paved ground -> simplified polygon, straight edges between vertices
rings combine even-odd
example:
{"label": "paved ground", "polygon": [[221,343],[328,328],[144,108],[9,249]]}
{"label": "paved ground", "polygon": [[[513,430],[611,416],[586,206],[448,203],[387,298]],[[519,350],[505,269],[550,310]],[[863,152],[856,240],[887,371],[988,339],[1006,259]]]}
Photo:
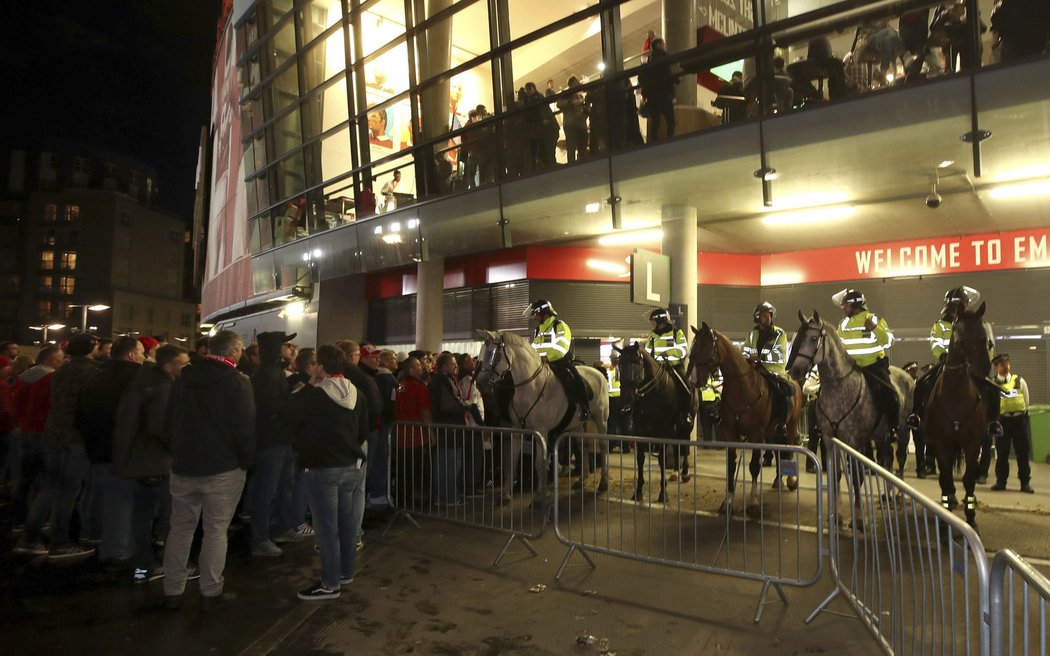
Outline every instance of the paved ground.
{"label": "paved ground", "polygon": [[[191,583],[184,610],[173,613],[160,610],[161,585],[131,586],[126,572],[113,573],[92,562],[62,568],[9,555],[9,542],[0,545],[0,652],[7,654],[141,653],[155,656],[197,654],[426,654],[495,656],[517,654],[748,654],[879,653],[857,619],[824,613],[809,627],[801,620],[834,587],[828,575],[809,588],[786,587],[787,607],[772,593],[760,624],[751,623],[761,583],[663,567],[597,554],[593,571],[577,556],[559,583],[552,578],[566,551],[550,531],[535,543],[538,558],[516,545],[497,569],[491,563],[505,542],[502,535],[421,518],[421,530],[402,519],[384,539],[377,525],[370,527],[357,578],[338,601],[307,603],[295,599],[295,591],[316,579],[317,560],[309,542],[293,546],[281,560],[250,559],[243,529],[232,536],[227,588],[242,595],[232,606],[205,613],[198,608]],[[1050,556],[1044,539],[1050,495],[1050,465],[1035,465],[1035,495],[980,489],[982,538],[990,551],[1008,545],[1038,559]],[[717,479],[725,464],[712,452],[699,460],[701,517],[717,524]],[[802,474],[797,513],[801,522],[814,511],[802,500],[814,498],[814,477]],[[605,507],[638,518],[667,512],[668,507],[650,509],[608,500]],[[612,468],[616,485],[631,488],[633,460]],[[799,539],[804,567],[814,568],[812,534]],[[917,480],[909,473],[906,481],[929,495],[937,492],[935,480]],[[579,636],[595,636],[594,645],[577,646]],[[685,486],[671,485],[672,499],[682,497]],[[831,608],[848,613],[846,605],[838,600]]]}

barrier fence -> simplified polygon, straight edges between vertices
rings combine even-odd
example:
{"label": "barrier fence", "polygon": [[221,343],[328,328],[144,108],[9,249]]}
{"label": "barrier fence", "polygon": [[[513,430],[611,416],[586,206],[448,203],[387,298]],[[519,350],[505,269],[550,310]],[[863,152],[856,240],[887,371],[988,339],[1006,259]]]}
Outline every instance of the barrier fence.
{"label": "barrier fence", "polygon": [[[763,585],[753,621],[759,622],[769,589],[774,588],[786,605],[783,585],[808,586],[821,579],[824,548],[824,533],[813,528],[824,525],[822,498],[812,490],[796,491],[800,462],[810,461],[819,473],[820,465],[813,453],[800,447],[712,442],[685,442],[681,440],[569,433],[559,437],[553,449],[563,467],[554,489],[554,529],[559,540],[569,548],[555,577],[560,579],[575,552],[580,554],[593,568],[595,564],[588,553],[600,553],[668,566],[761,581]],[[661,497],[660,471],[656,454],[663,451],[669,476],[685,456],[694,468],[700,457],[725,459],[719,449],[737,449],[739,458],[731,476],[721,480],[677,472],[677,481],[666,484],[666,498]],[[607,491],[603,491],[598,477],[579,485],[568,464],[586,458],[596,459],[616,445],[628,441],[634,444],[634,453],[608,453],[611,474]],[[753,488],[747,468],[752,456],[773,449],[780,453],[778,469],[759,468],[757,481]],[[728,481],[734,481],[733,512],[719,513],[720,506],[727,500]],[[637,453],[646,454],[643,472],[645,484],[638,493]],[[795,477],[790,490],[787,477]]]}
{"label": "barrier fence", "polygon": [[[806,620],[807,625],[841,594],[885,651],[892,654],[988,654],[989,636],[987,623],[989,568],[983,545],[975,532],[968,524],[840,440],[831,439],[828,458],[830,538],[829,569],[837,586]],[[839,528],[852,528],[852,538],[840,535]],[[841,489],[846,491],[847,505],[841,504]]]}
{"label": "barrier fence", "polygon": [[1050,581],[1010,549],[1004,549],[996,554],[991,567],[989,606],[992,656],[1040,654],[1047,655],[1047,606],[1050,601]]}
{"label": "barrier fence", "polygon": [[520,541],[534,556],[538,554],[530,542],[543,534],[546,522],[543,504],[547,497],[546,458],[545,442],[538,432],[505,428],[408,423],[398,422],[393,425],[389,439],[388,490],[395,512],[386,530],[399,518],[406,518],[418,527],[412,516],[424,516],[508,534],[508,539],[493,564],[499,564],[515,540]]}

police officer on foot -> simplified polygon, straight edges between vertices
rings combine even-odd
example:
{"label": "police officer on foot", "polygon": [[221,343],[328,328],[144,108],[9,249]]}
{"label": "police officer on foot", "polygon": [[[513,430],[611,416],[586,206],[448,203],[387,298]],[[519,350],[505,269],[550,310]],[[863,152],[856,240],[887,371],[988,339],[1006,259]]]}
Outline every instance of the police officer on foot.
{"label": "police officer on foot", "polygon": [[833,295],[832,300],[841,307],[845,316],[836,329],[849,354],[867,377],[878,407],[889,427],[888,442],[896,441],[901,406],[895,389],[890,381],[888,351],[892,346],[894,337],[886,321],[868,310],[865,295],[860,291],[847,288]]}
{"label": "police officer on foot", "polygon": [[547,300],[538,299],[532,302],[523,313],[537,323],[533,336],[532,347],[554,370],[568,371],[574,383],[575,390],[570,395],[570,402],[574,401],[579,404],[582,419],[586,420],[589,416],[589,409],[582,381],[575,369],[572,347],[572,334],[569,325],[559,318],[551,303]]}
{"label": "police officer on foot", "polygon": [[1027,384],[1023,378],[1011,372],[1009,354],[999,354],[991,361],[997,372],[993,380],[1001,389],[1001,421],[1004,435],[996,438],[995,443],[997,457],[995,469],[996,482],[990,489],[999,491],[1006,490],[1010,467],[1010,452],[1012,447],[1018,461],[1018,477],[1020,481],[1020,491],[1028,493],[1035,493],[1030,484],[1031,472],[1030,458],[1031,448],[1031,431],[1028,407],[1030,398]]}
{"label": "police officer on foot", "polygon": [[784,389],[787,380],[786,363],[788,347],[786,333],[774,323],[776,308],[767,300],[755,307],[753,315],[755,326],[747,336],[743,346],[743,354],[751,363],[760,367],[767,377],[772,379],[770,384],[775,436],[782,439],[786,436],[786,418],[788,413],[789,399]]}

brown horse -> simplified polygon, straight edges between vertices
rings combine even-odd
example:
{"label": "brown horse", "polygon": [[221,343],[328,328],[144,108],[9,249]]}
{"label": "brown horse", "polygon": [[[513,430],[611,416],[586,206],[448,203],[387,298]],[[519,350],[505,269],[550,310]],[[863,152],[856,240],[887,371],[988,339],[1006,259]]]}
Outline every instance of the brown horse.
{"label": "brown horse", "polygon": [[952,511],[958,504],[953,477],[953,462],[960,451],[965,457],[966,467],[963,477],[965,514],[967,522],[976,530],[976,507],[975,488],[980,450],[987,430],[986,408],[980,389],[971,372],[985,372],[989,370],[988,337],[983,320],[986,305],[982,303],[975,312],[963,312],[955,321],[943,371],[931,389],[925,416],[925,421],[928,443],[933,449],[938,463],[942,505]]}
{"label": "brown horse", "polygon": [[[729,442],[744,441],[762,443],[775,440],[775,427],[768,381],[756,366],[749,362],[727,337],[712,329],[704,321],[700,330],[692,328],[695,338],[690,350],[688,370],[689,377],[693,382],[706,380],[716,371],[721,370],[723,381],[721,407],[720,440]],[[794,391],[786,421],[787,435],[786,444],[798,444],[798,425],[802,410],[802,394],[798,383],[791,380]],[[749,467],[753,483],[746,511],[751,515],[759,511],[759,492],[757,480],[761,469],[761,452],[753,449]],[[727,495],[720,508],[720,512],[731,512],[735,487],[737,449],[727,449]],[[793,491],[798,487],[798,476],[791,475],[787,477],[787,488]],[[781,485],[781,477],[778,473],[772,485],[776,488]]]}

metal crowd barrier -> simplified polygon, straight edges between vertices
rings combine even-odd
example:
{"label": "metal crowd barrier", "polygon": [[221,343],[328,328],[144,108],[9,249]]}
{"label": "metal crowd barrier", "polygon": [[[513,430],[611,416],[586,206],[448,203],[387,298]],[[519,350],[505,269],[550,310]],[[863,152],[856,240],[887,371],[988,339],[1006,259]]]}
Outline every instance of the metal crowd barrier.
{"label": "metal crowd barrier", "polygon": [[504,428],[408,423],[397,422],[393,426],[389,436],[388,494],[396,511],[385,531],[402,517],[418,527],[413,516],[423,516],[508,534],[508,538],[493,565],[499,564],[515,540],[520,541],[534,556],[538,555],[530,541],[539,538],[544,532],[546,521],[543,502],[547,499],[545,442],[539,432]]}
{"label": "metal crowd barrier", "polygon": [[[822,495],[809,490],[789,491],[786,485],[773,489],[777,472],[798,476],[800,459],[811,461],[820,474],[820,464],[814,453],[797,446],[708,442],[575,433],[560,435],[554,447],[561,469],[554,488],[553,521],[558,539],[569,548],[555,577],[560,580],[574,553],[580,553],[592,568],[596,566],[588,553],[599,553],[680,568],[763,582],[753,622],[759,622],[770,587],[788,604],[782,586],[810,586],[820,579],[823,573],[824,537],[819,527],[825,525]],[[602,442],[610,446],[633,442],[632,453],[611,453],[609,490],[599,490],[599,466],[590,467],[593,478],[575,490],[572,466],[584,458],[600,458],[606,449],[594,448]],[[732,475],[735,481],[734,512],[722,514],[717,510],[726,496],[729,477],[696,476],[694,469],[702,456],[706,464],[717,458],[720,472],[726,472],[725,448],[738,449],[737,466]],[[741,512],[751,493],[751,478],[747,467],[752,453],[774,450],[797,459],[778,458],[779,469],[762,468],[759,475],[752,512]],[[655,452],[663,448],[669,476],[677,458],[688,454],[691,475],[666,484],[667,502],[660,502],[660,473]],[[648,452],[641,499],[632,501],[637,479],[636,453],[639,448]]]}
{"label": "metal crowd barrier", "polygon": [[989,604],[992,656],[999,656],[1019,654],[1047,654],[1047,606],[1050,601],[1050,581],[1012,550],[1005,549],[996,554],[991,567]]}
{"label": "metal crowd barrier", "polygon": [[[841,594],[887,654],[988,654],[987,612],[989,607],[989,568],[983,545],[974,530],[961,518],[948,511],[842,441],[831,438],[828,452],[830,570],[837,587],[805,620],[809,623]],[[852,537],[839,534],[849,512]],[[844,487],[849,502],[842,506],[839,497]]]}

